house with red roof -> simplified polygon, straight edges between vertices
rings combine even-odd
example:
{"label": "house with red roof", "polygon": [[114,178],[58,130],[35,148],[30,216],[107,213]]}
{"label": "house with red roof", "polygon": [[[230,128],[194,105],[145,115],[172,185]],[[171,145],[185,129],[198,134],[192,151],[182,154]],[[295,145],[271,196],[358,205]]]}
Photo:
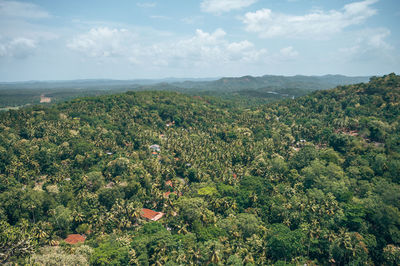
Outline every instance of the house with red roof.
{"label": "house with red roof", "polygon": [[70,236],[69,234],[65,240],[68,244],[73,244],[84,243],[85,239],[86,241],[86,237],[85,235],[75,234],[70,234]]}
{"label": "house with red roof", "polygon": [[150,209],[142,208],[141,213],[141,217],[145,218],[152,221],[157,221],[163,217],[164,215],[165,214],[161,212],[157,212]]}

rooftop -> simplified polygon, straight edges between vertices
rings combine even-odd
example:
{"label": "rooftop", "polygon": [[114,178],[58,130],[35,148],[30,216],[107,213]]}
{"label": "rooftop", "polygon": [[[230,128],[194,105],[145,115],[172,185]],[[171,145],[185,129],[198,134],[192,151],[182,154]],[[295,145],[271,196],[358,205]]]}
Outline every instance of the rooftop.
{"label": "rooftop", "polygon": [[149,148],[155,150],[159,150],[160,148],[161,147],[157,144],[152,144],[154,145],[149,146]]}
{"label": "rooftop", "polygon": [[141,216],[149,220],[156,221],[160,219],[164,216],[164,213],[160,212],[157,212],[149,209],[143,208],[142,207]]}
{"label": "rooftop", "polygon": [[66,242],[70,244],[72,244],[83,243],[85,241],[86,237],[85,235],[75,234],[71,234],[65,239],[65,243]]}

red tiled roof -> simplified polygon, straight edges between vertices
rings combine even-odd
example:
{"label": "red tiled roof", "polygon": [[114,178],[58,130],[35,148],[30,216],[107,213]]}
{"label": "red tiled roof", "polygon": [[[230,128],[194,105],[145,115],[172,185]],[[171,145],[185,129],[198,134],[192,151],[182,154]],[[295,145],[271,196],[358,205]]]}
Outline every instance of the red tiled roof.
{"label": "red tiled roof", "polygon": [[163,217],[164,213],[160,212],[157,212],[149,209],[143,208],[142,207],[141,216],[149,220],[156,221]]}
{"label": "red tiled roof", "polygon": [[164,183],[168,186],[173,187],[173,184],[171,180],[168,180]]}
{"label": "red tiled roof", "polygon": [[86,237],[85,235],[75,234],[70,234],[65,240],[67,243],[72,244],[83,243],[85,241]]}

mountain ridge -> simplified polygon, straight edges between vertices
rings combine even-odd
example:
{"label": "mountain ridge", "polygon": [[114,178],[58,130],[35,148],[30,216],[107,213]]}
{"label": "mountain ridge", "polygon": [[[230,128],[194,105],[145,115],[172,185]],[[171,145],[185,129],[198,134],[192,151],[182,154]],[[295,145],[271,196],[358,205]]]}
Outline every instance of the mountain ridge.
{"label": "mountain ridge", "polygon": [[311,90],[326,89],[335,87],[339,85],[345,85],[357,83],[368,82],[370,77],[349,77],[341,75],[306,76],[301,75],[291,76],[267,75],[256,77],[246,75],[248,76],[236,77],[225,77],[214,81],[200,82],[190,82],[190,81],[172,84],[185,88],[221,91],[231,91],[247,89],[257,89],[276,86],[282,88],[295,88]]}

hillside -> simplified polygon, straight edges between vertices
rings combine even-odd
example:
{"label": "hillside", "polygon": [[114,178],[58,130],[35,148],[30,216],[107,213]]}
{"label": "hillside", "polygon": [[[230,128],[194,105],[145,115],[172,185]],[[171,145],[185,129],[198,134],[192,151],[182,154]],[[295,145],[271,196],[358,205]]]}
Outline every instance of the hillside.
{"label": "hillside", "polygon": [[214,81],[196,82],[188,81],[173,84],[184,88],[188,88],[206,90],[225,92],[227,91],[231,92],[243,90],[255,90],[265,88],[273,88],[278,89],[293,88],[311,91],[333,88],[339,85],[347,85],[369,81],[369,77],[350,77],[339,75],[311,76],[303,76],[299,75],[295,76],[283,76],[265,75],[260,77],[246,76],[235,78],[222,78]]}
{"label": "hillside", "polygon": [[121,93],[130,90],[171,90],[172,86],[176,92],[182,89],[171,85],[168,83],[176,82],[180,82],[188,80],[194,82],[200,82],[212,80],[213,79],[189,79],[167,78],[163,79],[120,80],[94,79],[63,81],[38,81],[16,82],[0,82],[0,108],[11,107],[21,107],[27,105],[42,103],[41,98],[42,95],[51,99],[51,102],[60,102],[81,97],[94,96]]}
{"label": "hillside", "polygon": [[[196,264],[229,265],[364,265],[395,265],[400,263],[400,115],[400,76],[390,74],[364,83],[315,92],[305,96],[248,108],[241,107],[234,101],[207,96],[191,96],[176,92],[155,91],[128,92],[120,94],[83,98],[47,106],[36,106],[0,113],[0,262],[41,263],[61,258],[72,264],[113,265],[152,265],[157,263],[169,265]],[[64,241],[71,234],[85,234],[84,244],[71,245]],[[157,216],[158,221],[149,220]]]}
{"label": "hillside", "polygon": [[6,83],[0,83],[0,109],[9,110],[5,107],[21,107],[26,105],[43,103],[43,97],[49,98],[52,103],[56,102],[60,102],[86,96],[94,96],[119,93],[131,90],[139,91],[146,90],[155,90],[184,92],[194,95],[217,95],[231,100],[236,99],[238,95],[253,98],[252,102],[258,102],[265,103],[265,100],[271,101],[301,96],[309,93],[314,90],[327,89],[340,85],[344,85],[364,82],[368,81],[368,77],[349,77],[337,75],[328,75],[319,77],[297,76],[292,77],[278,76],[266,76],[258,77],[247,76],[238,78],[223,78],[218,80],[210,79],[184,79],[170,78],[155,80],[83,80],[61,81],[38,81]]}

